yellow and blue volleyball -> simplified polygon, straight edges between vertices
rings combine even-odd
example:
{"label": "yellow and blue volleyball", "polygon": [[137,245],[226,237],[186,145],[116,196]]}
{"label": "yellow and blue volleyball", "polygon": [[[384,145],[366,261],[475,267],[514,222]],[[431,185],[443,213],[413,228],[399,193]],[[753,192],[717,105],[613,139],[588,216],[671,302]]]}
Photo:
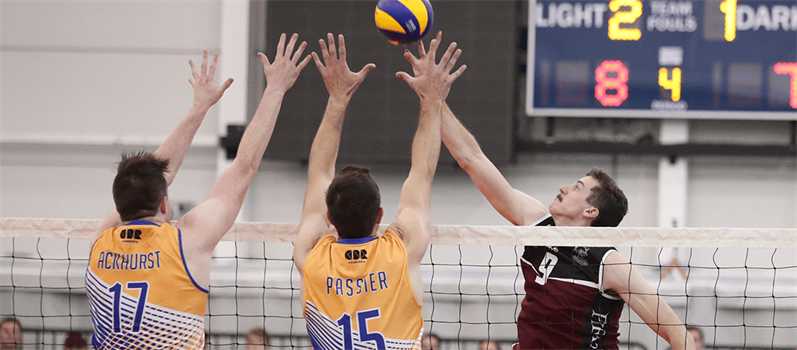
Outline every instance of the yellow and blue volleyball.
{"label": "yellow and blue volleyball", "polygon": [[428,0],[380,0],[377,5],[375,12],[375,22],[377,27],[387,38],[389,42],[395,45],[403,44],[408,44],[419,41],[430,29],[433,23],[433,12],[431,4]]}

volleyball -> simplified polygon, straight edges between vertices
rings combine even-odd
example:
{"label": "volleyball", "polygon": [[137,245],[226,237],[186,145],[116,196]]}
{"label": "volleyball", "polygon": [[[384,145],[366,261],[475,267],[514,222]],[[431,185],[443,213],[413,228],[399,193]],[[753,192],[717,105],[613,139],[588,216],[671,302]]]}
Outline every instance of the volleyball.
{"label": "volleyball", "polygon": [[433,12],[431,4],[428,0],[380,0],[375,10],[375,22],[377,27],[383,35],[385,35],[389,42],[394,45],[404,45],[416,42],[422,38],[430,29],[433,23]]}

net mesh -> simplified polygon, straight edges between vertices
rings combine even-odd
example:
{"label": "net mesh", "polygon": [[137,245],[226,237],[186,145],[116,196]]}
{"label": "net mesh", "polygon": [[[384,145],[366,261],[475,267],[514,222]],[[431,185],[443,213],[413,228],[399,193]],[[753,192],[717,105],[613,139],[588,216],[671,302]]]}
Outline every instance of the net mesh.
{"label": "net mesh", "polygon": [[[441,339],[441,349],[477,349],[480,340],[497,340],[500,349],[508,349],[517,340],[516,321],[524,293],[520,261],[524,245],[568,246],[615,246],[628,259],[688,326],[700,328],[707,347],[729,349],[795,349],[797,342],[797,229],[742,229],[690,228],[680,229],[475,226],[437,226],[423,264],[425,333],[433,333]],[[24,349],[61,349],[70,332],[78,332],[90,340],[92,325],[84,282],[91,234],[99,221],[87,220],[1,218],[0,223],[0,318],[14,317],[23,325]],[[286,223],[236,223],[220,244],[212,263],[209,300],[205,323],[210,349],[243,349],[248,331],[261,327],[269,332],[271,348],[311,348],[301,311],[300,278],[292,263],[292,242],[298,226]],[[627,305],[620,320],[621,349],[669,349],[669,345],[649,328]]]}

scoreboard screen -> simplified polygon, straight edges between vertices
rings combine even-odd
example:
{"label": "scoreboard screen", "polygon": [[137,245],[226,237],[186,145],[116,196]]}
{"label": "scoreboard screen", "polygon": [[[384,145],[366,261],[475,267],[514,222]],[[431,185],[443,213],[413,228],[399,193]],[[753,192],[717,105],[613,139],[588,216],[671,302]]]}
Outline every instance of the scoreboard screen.
{"label": "scoreboard screen", "polygon": [[529,32],[526,113],[531,116],[691,118],[724,119],[797,120],[797,0],[566,0],[531,0],[529,8]]}

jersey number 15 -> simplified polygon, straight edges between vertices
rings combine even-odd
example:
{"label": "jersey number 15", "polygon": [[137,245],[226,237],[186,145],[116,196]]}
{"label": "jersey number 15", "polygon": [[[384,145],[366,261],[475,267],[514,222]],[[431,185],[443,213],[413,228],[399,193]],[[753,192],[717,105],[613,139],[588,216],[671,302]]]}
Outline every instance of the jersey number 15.
{"label": "jersey number 15", "polygon": [[[371,341],[375,342],[378,350],[382,350],[386,349],[386,344],[383,336],[380,332],[368,333],[368,319],[380,318],[380,312],[379,308],[356,312],[356,317],[358,325],[359,335],[360,342]],[[338,325],[343,327],[344,345],[344,349],[347,350],[353,349],[352,319],[349,314],[344,313],[337,321]]]}

